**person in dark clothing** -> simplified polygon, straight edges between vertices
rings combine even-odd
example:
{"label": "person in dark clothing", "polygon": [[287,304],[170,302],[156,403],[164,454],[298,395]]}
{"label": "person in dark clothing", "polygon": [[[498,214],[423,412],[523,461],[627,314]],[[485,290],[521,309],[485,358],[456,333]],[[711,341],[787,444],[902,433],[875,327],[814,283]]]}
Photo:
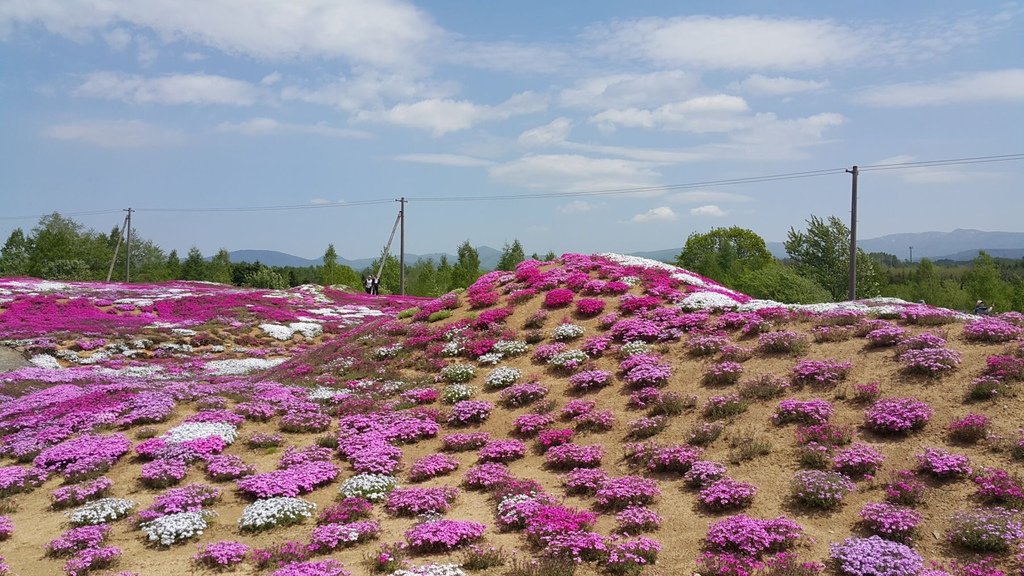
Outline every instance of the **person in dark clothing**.
{"label": "person in dark clothing", "polygon": [[379,278],[373,277],[371,280],[371,289],[370,294],[375,295],[379,295]]}
{"label": "person in dark clothing", "polygon": [[372,280],[370,275],[365,276],[363,281],[364,289],[367,294],[372,294],[373,285]]}
{"label": "person in dark clothing", "polygon": [[987,315],[991,314],[992,310],[992,306],[986,307],[984,304],[983,300],[977,300],[973,313],[979,315]]}

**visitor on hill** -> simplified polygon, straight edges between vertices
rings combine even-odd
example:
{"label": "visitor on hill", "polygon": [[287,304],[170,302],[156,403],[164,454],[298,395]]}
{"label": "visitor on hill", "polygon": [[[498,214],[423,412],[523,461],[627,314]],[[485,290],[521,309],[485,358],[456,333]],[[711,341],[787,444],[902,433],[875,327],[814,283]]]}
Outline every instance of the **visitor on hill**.
{"label": "visitor on hill", "polygon": [[370,276],[368,275],[364,277],[363,285],[364,283],[364,289],[367,294],[372,294],[373,288],[373,282]]}
{"label": "visitor on hill", "polygon": [[371,280],[371,285],[370,294],[375,295],[379,295],[379,278],[373,277]]}
{"label": "visitor on hill", "polygon": [[992,311],[992,306],[986,307],[984,304],[983,300],[977,300],[974,310],[974,314],[979,315],[989,315]]}

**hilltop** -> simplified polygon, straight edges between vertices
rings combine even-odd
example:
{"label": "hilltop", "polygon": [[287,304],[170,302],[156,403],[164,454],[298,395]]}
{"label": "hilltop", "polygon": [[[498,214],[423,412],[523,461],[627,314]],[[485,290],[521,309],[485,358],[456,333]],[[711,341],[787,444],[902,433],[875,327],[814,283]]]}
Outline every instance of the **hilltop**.
{"label": "hilltop", "polygon": [[[370,573],[363,559],[393,553],[436,574],[458,574],[436,566],[486,556],[465,546],[474,540],[525,560],[581,561],[578,573],[630,573],[667,574],[734,574],[737,564],[750,570],[786,551],[807,562],[828,562],[834,543],[853,555],[884,549],[905,559],[897,574],[911,576],[930,560],[949,568],[983,558],[967,523],[984,518],[1004,524],[1007,551],[996,550],[992,566],[1014,570],[1019,533],[1020,480],[1013,475],[1024,453],[1019,417],[1024,403],[1015,392],[1024,376],[1023,314],[982,317],[891,299],[795,306],[757,300],[684,270],[635,256],[566,254],[553,263],[525,261],[514,272],[488,272],[469,288],[434,299],[365,296],[316,287],[269,292],[186,282],[139,286],[0,280],[0,339],[31,357],[34,367],[1,374],[0,442],[9,458],[0,469],[0,487],[13,529],[3,552],[9,565],[23,573],[57,573],[65,560],[43,556],[41,550],[69,527],[55,496],[109,478],[102,494],[135,503],[101,544],[119,548],[118,571],[189,573],[197,544],[231,540],[283,561],[288,556],[273,546],[292,541],[312,562],[340,561],[354,574]],[[167,527],[168,546],[151,545],[132,521],[173,516],[169,501],[190,485],[193,515],[179,521],[210,523],[197,537]],[[241,530],[238,523],[273,497],[295,497],[318,506],[307,520],[300,502],[270,530]],[[261,573],[255,555],[239,563],[238,574]],[[508,562],[481,574],[506,574]],[[403,541],[412,549],[380,548]],[[339,499],[339,492],[371,500]]]}

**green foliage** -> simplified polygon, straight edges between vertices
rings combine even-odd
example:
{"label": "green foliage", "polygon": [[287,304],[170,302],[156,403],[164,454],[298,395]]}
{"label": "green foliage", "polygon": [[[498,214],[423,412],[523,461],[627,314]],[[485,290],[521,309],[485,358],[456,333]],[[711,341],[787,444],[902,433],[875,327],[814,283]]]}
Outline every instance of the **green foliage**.
{"label": "green foliage", "polygon": [[416,314],[421,309],[418,307],[413,307],[400,311],[397,316],[398,319],[402,319],[409,318]]}
{"label": "green foliage", "polygon": [[21,228],[16,228],[9,236],[0,252],[0,276],[19,276],[28,274],[32,249],[31,239],[27,238]]}
{"label": "green foliage", "polygon": [[206,270],[207,264],[201,252],[197,247],[193,246],[189,251],[184,262],[182,263],[180,277],[185,280],[203,280],[206,275]]}
{"label": "green foliage", "polygon": [[995,310],[1006,311],[1009,307],[1013,289],[1007,283],[1002,281],[999,270],[992,257],[984,251],[980,251],[971,268],[964,275],[962,282],[963,287],[975,300],[979,299],[983,300],[990,306],[994,306]]}
{"label": "green foliage", "polygon": [[341,283],[341,270],[337,260],[338,256],[333,243],[330,243],[323,257],[323,265],[321,271],[321,281],[323,285],[333,285]]}
{"label": "green foliage", "polygon": [[442,255],[437,266],[435,284],[438,295],[444,294],[451,290],[453,286],[453,270],[448,260],[446,255]]}
{"label": "green foliage", "polygon": [[280,274],[265,266],[259,265],[257,269],[247,274],[243,285],[255,288],[272,289],[284,289],[288,287],[286,279]]}
{"label": "green foliage", "polygon": [[475,250],[467,239],[459,246],[457,251],[458,257],[457,261],[452,271],[452,287],[466,288],[476,280],[480,275],[480,262],[479,255],[476,249]]}
{"label": "green foliage", "polygon": [[831,300],[831,294],[826,290],[812,281],[802,276],[790,267],[777,262],[758,270],[752,270],[745,272],[736,279],[733,286],[740,291],[757,298],[773,300],[780,302],[806,304],[826,302]]}
{"label": "green foliage", "polygon": [[428,320],[430,322],[435,322],[449,318],[452,314],[452,310],[440,310],[429,315]]}
{"label": "green foliage", "polygon": [[[398,258],[392,254],[387,254],[380,276],[379,291],[380,294],[398,294],[400,291],[400,266]],[[380,258],[373,260],[368,269],[364,270],[364,274],[376,276],[380,267]]]}
{"label": "green foliage", "polygon": [[[826,222],[814,215],[807,222],[807,232],[799,232],[791,228],[784,244],[787,252],[794,263],[798,273],[812,280],[827,290],[836,301],[845,300],[847,295],[848,279],[850,231],[841,220],[831,215]],[[856,258],[857,288],[856,296],[859,298],[877,296],[881,287],[879,278],[880,274],[877,263],[858,249]]]}
{"label": "green foliage", "polygon": [[525,255],[522,247],[518,239],[515,239],[512,245],[506,243],[503,248],[502,252],[497,265],[497,270],[511,271],[515,269],[516,265],[525,260]]}
{"label": "green foliage", "polygon": [[84,261],[77,259],[55,259],[46,261],[42,271],[42,277],[50,279],[61,280],[81,280],[89,277],[89,267]]}
{"label": "green foliage", "polygon": [[181,263],[177,251],[172,249],[168,255],[165,265],[165,273],[168,279],[179,279],[181,276]]}
{"label": "green foliage", "polygon": [[760,236],[750,230],[734,226],[729,228],[716,228],[704,234],[697,233],[691,234],[676,261],[682,267],[703,275],[729,286],[733,286],[739,277],[749,272],[760,270],[774,263],[774,259]]}
{"label": "green foliage", "polygon": [[213,257],[206,268],[205,280],[218,283],[227,284],[232,284],[232,265],[229,252],[222,247]]}

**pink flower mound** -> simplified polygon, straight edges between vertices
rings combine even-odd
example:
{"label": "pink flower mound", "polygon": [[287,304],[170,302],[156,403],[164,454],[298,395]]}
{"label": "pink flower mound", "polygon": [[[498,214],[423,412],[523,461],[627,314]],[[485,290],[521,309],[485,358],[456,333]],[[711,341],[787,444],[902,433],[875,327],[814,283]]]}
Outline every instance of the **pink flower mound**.
{"label": "pink flower mound", "polygon": [[972,471],[968,457],[964,455],[952,453],[940,449],[926,448],[923,452],[916,455],[919,467],[921,471],[936,477],[946,479],[970,475]]}
{"label": "pink flower mound", "polygon": [[521,458],[525,456],[526,448],[525,444],[519,440],[511,439],[505,439],[501,440],[493,440],[480,449],[478,454],[480,462],[509,462]]}
{"label": "pink flower mound", "polygon": [[575,293],[571,290],[564,288],[556,288],[546,293],[544,300],[544,307],[549,308],[562,308],[571,304],[575,297]]}
{"label": "pink flower mound", "polygon": [[576,310],[581,316],[590,317],[595,316],[603,312],[605,305],[604,300],[596,298],[582,298],[576,302]]}
{"label": "pink flower mound", "polygon": [[636,341],[655,342],[661,334],[661,329],[658,324],[652,321],[638,318],[630,318],[613,323],[615,324],[611,326],[610,334],[615,340],[625,342]]}
{"label": "pink flower mound", "polygon": [[303,562],[292,562],[273,572],[270,576],[351,576],[351,573],[345,569],[341,563],[332,559],[327,560]]}
{"label": "pink flower mound", "polygon": [[610,374],[602,370],[590,370],[574,374],[569,379],[570,386],[573,391],[580,392],[595,390],[605,387],[610,383]]}
{"label": "pink flower mound", "polygon": [[868,503],[860,510],[860,516],[866,527],[873,533],[885,538],[899,542],[909,542],[920,524],[923,520],[923,516],[912,509],[887,503]]}
{"label": "pink flower mound", "polygon": [[1012,476],[1005,470],[997,468],[988,468],[973,478],[977,488],[977,495],[985,502],[1017,509],[1024,507],[1024,487],[1019,478]]}
{"label": "pink flower mound", "polygon": [[172,488],[157,496],[149,507],[138,514],[139,520],[148,521],[161,516],[175,513],[201,511],[203,507],[216,501],[221,495],[220,489],[204,484],[191,484],[177,488]]}
{"label": "pink flower mound", "polygon": [[392,514],[403,516],[414,516],[425,513],[442,513],[447,511],[460,492],[456,487],[432,487],[430,488],[396,488],[388,494],[385,507]]}
{"label": "pink flower mound", "polygon": [[179,483],[187,474],[188,466],[183,460],[177,459],[159,459],[147,463],[142,466],[140,477],[141,481],[148,486],[158,488],[170,486]]}
{"label": "pink flower mound", "polygon": [[708,545],[713,551],[739,554],[759,559],[764,554],[778,552],[793,547],[802,536],[803,530],[797,523],[783,516],[772,519],[757,519],[741,514],[715,522],[709,527],[706,539]]}
{"label": "pink flower mound", "polygon": [[648,354],[638,354],[627,358],[620,363],[619,368],[624,374],[624,380],[631,386],[635,388],[650,386],[661,386],[667,383],[673,372],[671,364],[660,362],[661,357]]}
{"label": "pink flower mound", "polygon": [[758,490],[756,486],[725,477],[702,489],[698,495],[698,500],[702,505],[711,510],[718,511],[740,508],[744,508],[750,505]]}
{"label": "pink flower mound", "polygon": [[448,417],[448,423],[454,425],[460,426],[482,422],[487,419],[494,407],[493,403],[486,401],[466,400],[462,400],[453,405],[450,413]]}
{"label": "pink flower mound", "polygon": [[640,455],[641,458],[648,458],[646,466],[650,472],[671,472],[684,474],[689,471],[693,464],[698,461],[705,451],[701,448],[687,445],[672,445],[661,447],[656,447]]}
{"label": "pink flower mound", "polygon": [[837,471],[854,478],[874,475],[884,462],[884,456],[874,448],[868,445],[858,442],[843,450],[833,458],[833,465]]}
{"label": "pink flower mound", "polygon": [[410,549],[418,553],[446,552],[456,549],[476,541],[482,537],[486,529],[484,524],[476,522],[445,519],[418,524],[405,532],[405,537]]}
{"label": "pink flower mound", "polygon": [[569,443],[571,442],[575,434],[574,430],[568,429],[547,429],[539,432],[537,439],[537,443],[540,449],[545,452],[552,447]]}
{"label": "pink flower mound", "polygon": [[512,478],[511,473],[505,465],[498,463],[484,463],[469,468],[463,478],[463,482],[466,487],[472,489],[490,490],[503,484]]}
{"label": "pink flower mound", "polygon": [[804,401],[793,399],[787,399],[780,402],[772,418],[774,423],[778,425],[794,422],[804,424],[822,424],[827,422],[834,412],[832,405],[827,401],[819,399]]}
{"label": "pink flower mound", "polygon": [[923,428],[933,414],[932,408],[925,403],[912,398],[891,398],[877,401],[866,412],[866,426],[876,432],[886,434],[901,434]]}
{"label": "pink flower mound", "polygon": [[567,494],[583,494],[594,495],[607,479],[607,473],[598,468],[579,468],[571,471],[566,475],[563,482],[566,488]]}
{"label": "pink flower mound", "polygon": [[516,433],[523,436],[533,436],[554,423],[554,418],[547,414],[540,414],[528,413],[517,417],[513,422],[513,426]]}
{"label": "pink flower mound", "polygon": [[963,332],[964,338],[969,341],[980,342],[999,343],[1011,341],[1024,335],[1024,329],[1011,323],[998,318],[990,317],[985,317],[973,321],[964,326]]}
{"label": "pink flower mound", "polygon": [[598,517],[595,513],[573,509],[558,505],[544,505],[535,510],[531,515],[525,531],[528,538],[536,544],[542,544],[548,541],[551,537],[561,534],[585,531],[589,530]]}
{"label": "pink flower mound", "polygon": [[314,461],[291,468],[258,474],[241,479],[236,482],[238,489],[250,497],[262,499],[274,497],[286,496],[293,497],[310,492],[316,488],[332,481],[336,478],[339,472],[337,466],[330,462]]}
{"label": "pink flower mound", "polygon": [[0,496],[29,491],[40,485],[46,480],[47,474],[44,470],[40,470],[35,468],[27,468],[19,466],[9,466],[5,467],[0,467]]}
{"label": "pink flower mound", "polygon": [[488,442],[491,438],[489,433],[483,432],[476,432],[472,433],[455,433],[446,435],[442,439],[442,448],[447,451],[458,452],[478,449]]}
{"label": "pink flower mound", "polygon": [[254,472],[253,468],[238,456],[231,454],[213,456],[207,459],[205,467],[206,474],[215,481],[221,481],[234,480],[241,477],[250,475]]}
{"label": "pink flower mound", "polygon": [[76,484],[57,488],[53,491],[51,497],[53,508],[65,508],[78,505],[90,500],[99,498],[104,496],[113,485],[113,481],[106,477],[102,477],[80,484]]}
{"label": "pink flower mound", "polygon": [[360,520],[348,523],[338,523],[324,524],[315,528],[311,534],[309,547],[312,552],[319,553],[325,553],[344,547],[375,538],[380,534],[381,528],[379,522],[372,520]]}
{"label": "pink flower mound", "polygon": [[649,504],[660,495],[660,490],[655,480],[634,476],[625,476],[623,477],[607,479],[598,490],[595,496],[597,505],[603,508],[620,509],[630,506]]}
{"label": "pink flower mound", "polygon": [[61,473],[69,482],[104,473],[119,459],[131,449],[132,443],[121,433],[106,436],[94,435],[84,435],[43,450],[34,460],[34,465],[48,473]]}
{"label": "pink flower mound", "polygon": [[421,481],[438,476],[447,474],[457,469],[459,465],[459,461],[453,457],[443,454],[431,454],[418,459],[412,466],[410,470],[410,479],[415,482]]}
{"label": "pink flower mound", "polygon": [[545,465],[554,469],[591,468],[600,467],[604,454],[603,446],[599,444],[581,445],[569,443],[551,447],[545,454]]}
{"label": "pink flower mound", "polygon": [[808,385],[812,387],[821,388],[834,386],[846,378],[852,366],[852,362],[848,361],[823,360],[819,361],[811,360],[802,360],[792,369],[792,382],[794,386]]}
{"label": "pink flower mound", "polygon": [[236,541],[222,541],[199,546],[198,551],[192,558],[194,562],[213,569],[221,569],[237,565],[243,562],[246,558],[250,550],[249,546]]}

